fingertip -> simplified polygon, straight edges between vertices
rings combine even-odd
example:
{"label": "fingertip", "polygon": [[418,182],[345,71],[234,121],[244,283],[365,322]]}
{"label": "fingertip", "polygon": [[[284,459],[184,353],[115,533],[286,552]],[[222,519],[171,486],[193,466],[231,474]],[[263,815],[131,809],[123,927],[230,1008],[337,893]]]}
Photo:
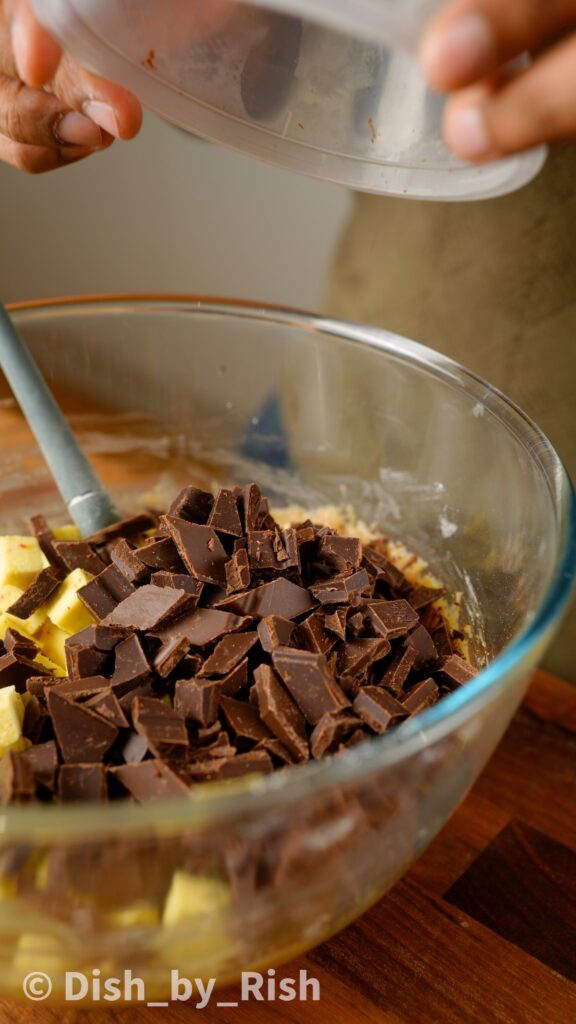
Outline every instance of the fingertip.
{"label": "fingertip", "polygon": [[57,70],[61,57],[61,49],[57,43],[39,24],[26,4],[18,12],[11,24],[11,35],[14,58],[19,76],[24,83],[34,88],[41,88],[53,78]]}
{"label": "fingertip", "polygon": [[434,21],[425,34],[420,44],[419,55],[422,68],[429,83],[436,90],[446,92],[470,83],[482,76],[490,65],[494,52],[495,43],[491,26],[484,14],[474,11],[459,14],[448,18],[444,15]]}

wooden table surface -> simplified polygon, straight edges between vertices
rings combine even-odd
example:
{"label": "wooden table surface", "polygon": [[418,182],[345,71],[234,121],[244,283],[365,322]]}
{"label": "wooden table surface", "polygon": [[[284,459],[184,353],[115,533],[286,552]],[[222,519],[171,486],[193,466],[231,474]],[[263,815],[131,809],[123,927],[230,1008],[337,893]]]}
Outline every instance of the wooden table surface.
{"label": "wooden table surface", "polygon": [[[76,1010],[0,1002],[0,1024],[151,1024],[159,1020],[179,1024],[198,1018],[208,1024],[467,1024],[569,1024],[576,1019],[576,688],[540,672],[501,745],[465,803],[403,880],[378,904],[338,936],[276,974],[291,978],[303,967],[321,983],[320,1002],[241,1003],[237,1008],[212,1008],[200,1011],[179,1003],[168,1009],[137,1008]],[[237,1001],[239,993],[233,990],[217,995],[218,1001]]]}

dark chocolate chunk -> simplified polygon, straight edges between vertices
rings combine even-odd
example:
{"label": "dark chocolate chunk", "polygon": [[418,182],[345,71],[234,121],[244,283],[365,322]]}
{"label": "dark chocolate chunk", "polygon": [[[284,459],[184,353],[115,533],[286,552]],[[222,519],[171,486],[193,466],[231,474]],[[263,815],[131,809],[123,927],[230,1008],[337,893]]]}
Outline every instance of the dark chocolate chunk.
{"label": "dark chocolate chunk", "polygon": [[127,638],[132,633],[129,628],[117,626],[105,626],[101,624],[89,626],[66,640],[66,646],[84,645],[88,647],[94,648],[98,651],[108,653],[112,651],[122,640]]}
{"label": "dark chocolate chunk", "polygon": [[277,615],[272,615],[264,618],[258,623],[258,635],[263,650],[269,653],[278,646],[290,646],[296,625],[290,620]]}
{"label": "dark chocolate chunk", "polygon": [[421,585],[410,588],[406,594],[406,598],[412,607],[417,611],[421,610],[428,607],[446,594],[445,588],[432,588]]}
{"label": "dark chocolate chunk", "polygon": [[134,634],[118,644],[115,650],[115,667],[111,682],[112,687],[117,696],[121,697],[137,686],[148,682],[151,677],[151,668],[139,638]]}
{"label": "dark chocolate chunk", "polygon": [[26,684],[28,679],[38,674],[38,668],[40,667],[31,660],[20,655],[16,655],[12,653],[6,653],[0,657],[0,688],[7,686],[15,686],[17,692],[21,694],[26,691]]}
{"label": "dark chocolate chunk", "polygon": [[378,681],[379,685],[386,687],[394,696],[399,696],[410,673],[416,659],[416,650],[408,642],[396,652],[392,661],[388,664],[382,676]]}
{"label": "dark chocolate chunk", "polygon": [[255,631],[250,633],[232,634],[224,637],[217,645],[214,651],[206,661],[199,673],[200,677],[213,676],[224,676],[231,672],[246,656],[258,640],[258,635]]}
{"label": "dark chocolate chunk", "polygon": [[175,635],[164,642],[160,648],[153,657],[152,662],[152,666],[155,672],[163,679],[167,679],[180,663],[187,654],[190,648],[190,641],[184,636]]}
{"label": "dark chocolate chunk", "polygon": [[113,725],[85,707],[57,694],[52,686],[47,692],[47,702],[58,744],[64,763],[101,763],[118,735],[118,729]]}
{"label": "dark chocolate chunk", "polygon": [[75,643],[77,638],[75,636],[68,639],[65,643],[65,656],[68,675],[72,680],[76,680],[101,674],[108,659],[108,655],[92,646],[87,646],[82,643]]}
{"label": "dark chocolate chunk", "polygon": [[115,693],[109,687],[108,691],[104,689],[99,693],[87,700],[85,706],[109,721],[119,729],[129,728],[129,723]]}
{"label": "dark chocolate chunk", "polygon": [[86,538],[87,543],[96,545],[107,544],[117,538],[126,538],[138,536],[157,526],[157,516],[150,512],[145,512],[127,518],[100,530]]}
{"label": "dark chocolate chunk", "polygon": [[345,603],[349,603],[354,595],[360,595],[370,588],[370,577],[365,569],[361,569],[351,575],[347,576],[341,575],[335,576],[330,579],[314,583],[310,587],[311,592],[321,604],[326,605]]}
{"label": "dark chocolate chunk", "polygon": [[436,703],[439,698],[439,688],[433,678],[428,678],[418,683],[408,691],[402,700],[403,706],[411,717]]}
{"label": "dark chocolate chunk", "polygon": [[171,537],[165,537],[149,541],[138,549],[138,556],[143,563],[151,569],[179,574],[183,574],[185,567],[179,555],[175,544]]}
{"label": "dark chocolate chunk", "polygon": [[216,496],[213,506],[207,521],[207,525],[217,532],[223,533],[237,538],[242,536],[243,531],[239,513],[237,497],[232,490],[221,489]]}
{"label": "dark chocolate chunk", "polygon": [[187,722],[196,723],[202,726],[212,725],[217,720],[220,694],[220,682],[216,680],[202,679],[179,680],[175,686],[174,708],[178,715]]}
{"label": "dark chocolate chunk", "polygon": [[391,645],[386,638],[374,639],[359,639],[346,643],[341,652],[339,660],[339,670],[341,674],[351,676],[363,676],[371,666],[386,656],[391,651]]}
{"label": "dark chocolate chunk", "polygon": [[45,704],[43,687],[39,696],[30,692],[31,685],[35,682],[33,677],[27,681],[27,686],[29,697],[25,707],[22,728],[22,732],[23,736],[34,744],[39,744],[43,743],[45,730],[49,720]]}
{"label": "dark chocolate chunk", "polygon": [[298,618],[314,608],[317,603],[306,589],[285,578],[279,578],[256,588],[229,598],[219,604],[219,608],[240,614],[251,615],[262,618],[272,615],[277,615],[289,619]]}
{"label": "dark chocolate chunk", "polygon": [[120,538],[109,545],[109,553],[111,561],[127,580],[131,584],[135,586],[147,582],[150,577],[150,569],[138,556],[135,550],[130,545],[126,539]]}
{"label": "dark chocolate chunk", "polygon": [[150,583],[157,586],[183,590],[190,594],[195,599],[192,603],[192,606],[197,605],[203,593],[205,586],[201,581],[195,579],[184,573],[176,573],[165,571],[158,571],[153,574],[150,579]]}
{"label": "dark chocolate chunk", "polygon": [[450,630],[444,619],[433,628],[431,636],[438,652],[439,658],[450,657],[454,652],[454,645],[452,639]]}
{"label": "dark chocolate chunk", "polygon": [[12,628],[7,628],[4,637],[4,646],[7,653],[11,654],[18,659],[22,658],[32,660],[38,655],[39,649],[34,640],[21,634],[16,630]]}
{"label": "dark chocolate chunk", "polygon": [[336,534],[323,535],[320,541],[318,556],[321,561],[326,563],[334,572],[339,573],[345,570],[358,570],[361,564],[362,554],[362,545],[357,538],[344,537]]}
{"label": "dark chocolate chunk", "polygon": [[282,531],[264,530],[247,532],[247,550],[252,572],[268,574],[286,572],[290,570],[300,571],[300,556],[296,532],[292,529]]}
{"label": "dark chocolate chunk", "polygon": [[234,552],[232,556],[225,566],[226,576],[226,589],[228,594],[232,594],[236,592],[245,590],[250,586],[251,578],[251,573],[249,559],[247,550],[241,548]]}
{"label": "dark chocolate chunk", "polygon": [[281,741],[272,737],[261,740],[253,749],[255,751],[263,750],[269,754],[275,764],[280,766],[297,764],[297,760],[290,752]]}
{"label": "dark chocolate chunk", "polygon": [[220,690],[222,694],[231,697],[235,696],[247,685],[248,679],[248,658],[246,658],[241,662],[225,676],[220,679]]}
{"label": "dark chocolate chunk", "polygon": [[266,514],[265,510],[262,507],[262,497],[260,489],[256,484],[252,483],[243,488],[238,497],[239,508],[243,526],[244,533],[260,529],[262,520],[262,511]]}
{"label": "dark chocolate chunk", "polygon": [[309,723],[315,725],[325,713],[349,706],[349,701],[330,671],[324,655],[288,648],[278,648],[272,652],[273,665]]}
{"label": "dark chocolate chunk", "polygon": [[109,565],[89,583],[78,590],[78,597],[82,602],[94,615],[98,620],[102,621],[112,612],[119,602],[136,593],[135,589],[122,574],[115,565]]}
{"label": "dark chocolate chunk", "polygon": [[325,627],[325,615],[319,611],[313,613],[302,622],[298,628],[298,637],[303,646],[308,650],[317,653],[328,654],[335,646],[337,642],[337,637]]}
{"label": "dark chocolate chunk", "polygon": [[48,741],[31,747],[21,752],[20,758],[28,764],[31,770],[35,786],[41,787],[49,792],[53,792],[55,788],[58,765],[57,747],[54,741]]}
{"label": "dark chocolate chunk", "polygon": [[273,669],[266,665],[261,665],[254,672],[255,683],[254,690],[260,716],[267,727],[282,743],[294,757],[296,761],[306,761],[309,757],[309,749],[305,719],[299,708],[282,684]]}
{"label": "dark chocolate chunk", "polygon": [[188,486],[182,490],[170,506],[168,511],[169,515],[202,525],[206,525],[214,503],[214,498],[212,494],[193,486]]}
{"label": "dark chocolate chunk", "polygon": [[436,681],[453,690],[466,683],[476,676],[476,672],[471,665],[462,659],[459,655],[454,654],[450,656],[442,659],[435,671]]}
{"label": "dark chocolate chunk", "polygon": [[392,725],[397,723],[407,716],[406,708],[383,689],[375,686],[368,686],[362,688],[354,701],[353,708],[356,713],[369,727],[375,733],[382,734]]}
{"label": "dark chocolate chunk", "polygon": [[269,755],[264,750],[252,751],[239,754],[232,758],[226,759],[219,769],[216,777],[222,780],[226,779],[228,780],[254,774],[270,774],[274,769],[273,763]]}
{"label": "dark chocolate chunk", "polygon": [[170,516],[165,516],[162,521],[168,528],[181,558],[188,571],[195,579],[220,586],[226,586],[226,564],[229,557],[218,536],[211,527],[192,523]]}
{"label": "dark chocolate chunk", "polygon": [[158,629],[182,614],[189,606],[192,597],[187,592],[168,588],[161,588],[148,584],[140,587],[132,594],[119,604],[104,620],[104,625],[115,625],[126,626],[139,631],[145,632]]}
{"label": "dark chocolate chunk", "polygon": [[240,631],[253,622],[250,617],[238,616],[228,612],[214,609],[197,608],[188,614],[180,617],[174,622],[153,633],[160,639],[165,640],[175,635],[181,635],[186,636],[192,646],[203,646],[218,639],[228,633]]}
{"label": "dark chocolate chunk", "polygon": [[111,684],[107,678],[100,676],[95,676],[76,680],[58,679],[53,680],[48,688],[45,688],[45,696],[47,696],[48,689],[53,691],[59,696],[75,701],[82,701],[105,692],[109,692]]}
{"label": "dark chocolate chunk", "polygon": [[138,697],[132,704],[132,717],[135,730],[146,739],[150,752],[162,760],[172,761],[184,759],[189,745],[188,735],[184,721],[175,710],[162,700],[151,698]]}
{"label": "dark chocolate chunk", "polygon": [[407,642],[415,651],[416,655],[413,668],[417,673],[431,668],[438,659],[438,651],[428,630],[422,624],[409,634]]}
{"label": "dark chocolate chunk", "polygon": [[402,572],[373,546],[370,546],[364,549],[363,556],[366,561],[372,566],[376,574],[377,579],[382,582],[395,591],[402,591],[406,586],[406,580]]}
{"label": "dark chocolate chunk", "polygon": [[150,760],[137,763],[131,763],[110,769],[110,774],[121,783],[137,802],[141,803],[185,796],[189,794],[189,785],[186,780],[161,760]]}
{"label": "dark chocolate chunk", "polygon": [[28,803],[34,799],[36,792],[36,787],[32,769],[28,761],[23,758],[21,754],[10,751],[0,760],[0,805]]}
{"label": "dark chocolate chunk", "polygon": [[54,548],[60,563],[63,563],[68,573],[72,572],[76,569],[81,569],[96,576],[105,568],[105,564],[89,543],[85,541],[55,541]]}
{"label": "dark chocolate chunk", "polygon": [[254,743],[273,734],[262,721],[258,712],[252,705],[223,695],[220,699],[220,707],[225,720],[234,736],[237,740]]}
{"label": "dark chocolate chunk", "polygon": [[107,787],[106,770],[103,764],[66,764],[60,769],[58,781],[58,797],[62,803],[103,803],[107,797]]}
{"label": "dark chocolate chunk", "polygon": [[62,574],[56,568],[49,566],[41,571],[25,591],[6,611],[18,618],[27,619],[46,602],[58,587],[62,579]]}
{"label": "dark chocolate chunk", "polygon": [[353,735],[362,723],[359,718],[349,711],[342,711],[325,713],[311,732],[310,747],[313,759],[320,759],[328,754],[333,753]]}
{"label": "dark chocolate chunk", "polygon": [[338,608],[333,612],[324,616],[324,624],[326,629],[333,633],[339,639],[343,641],[346,639],[347,617],[348,612],[346,608]]}
{"label": "dark chocolate chunk", "polygon": [[390,601],[374,601],[367,606],[367,617],[376,632],[389,639],[397,638],[406,634],[419,623],[418,615],[404,599]]}

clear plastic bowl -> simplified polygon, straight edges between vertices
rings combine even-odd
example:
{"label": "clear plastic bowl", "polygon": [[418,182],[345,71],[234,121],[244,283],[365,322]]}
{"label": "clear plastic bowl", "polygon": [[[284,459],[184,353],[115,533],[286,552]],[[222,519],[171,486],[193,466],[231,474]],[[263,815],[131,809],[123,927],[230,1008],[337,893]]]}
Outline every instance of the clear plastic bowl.
{"label": "clear plastic bowl", "polygon": [[472,166],[461,163],[448,152],[441,139],[442,98],[428,90],[410,50],[414,48],[429,16],[441,6],[441,0],[261,0],[251,3],[228,0],[32,0],[38,16],[79,60],[100,74],[129,87],[147,107],[189,131],[280,166],[360,190],[425,199],[464,200],[492,197],[520,188],[539,172],[546,156],[543,149],[488,165]]}
{"label": "clear plastic bowl", "polygon": [[[474,659],[488,665],[476,679],[398,730],[332,759],[252,782],[199,786],[188,800],[141,806],[9,808],[0,813],[0,991],[17,996],[27,972],[46,970],[54,980],[54,999],[62,995],[63,971],[100,969],[106,978],[130,968],[148,983],[147,998],[167,996],[171,970],[230,982],[244,969],[275,965],[322,941],[360,913],[394,884],[437,833],[479,775],[519,703],[532,670],[558,627],[573,582],[576,552],[574,500],[568,479],[550,444],[524,414],[486,383],[431,350],[382,331],[284,310],[223,300],[149,297],[52,301],[18,307],[15,319],[115,498],[127,510],[166,499],[180,484],[259,480],[278,503],[353,505],[358,515],[421,554],[447,586],[462,592],[464,619],[474,628]],[[5,388],[0,393],[0,492],[3,532],[24,528],[26,514],[43,509],[57,523],[66,516],[33,443]],[[166,896],[178,871],[209,900],[178,903],[181,921],[163,921]],[[237,880],[230,901],[222,884],[232,866]]]}

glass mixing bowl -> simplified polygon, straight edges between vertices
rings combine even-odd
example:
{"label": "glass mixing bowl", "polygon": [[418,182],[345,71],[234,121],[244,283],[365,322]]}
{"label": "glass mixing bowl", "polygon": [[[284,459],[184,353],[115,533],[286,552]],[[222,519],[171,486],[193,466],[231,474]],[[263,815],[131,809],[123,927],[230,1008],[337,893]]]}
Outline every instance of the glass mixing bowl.
{"label": "glass mixing bowl", "polygon": [[[142,806],[128,803],[101,808],[29,806],[3,810],[0,817],[0,991],[17,996],[26,973],[44,970],[53,978],[54,998],[62,997],[64,972],[98,969],[109,978],[128,968],[147,982],[147,999],[168,995],[171,970],[227,983],[245,969],[275,965],[320,942],[355,917],[395,883],[447,820],[475,780],[499,740],[526,688],[531,671],[554,634],[569,597],[575,565],[575,512],[569,480],[549,443],[523,413],[489,385],[433,351],[382,331],[269,307],[212,299],[119,297],[36,303],[18,307],[14,318],[118,504],[129,511],[146,504],[161,504],[182,485],[258,481],[278,505],[352,507],[359,518],[418,552],[450,590],[461,593],[462,621],[473,629],[472,657],[483,669],[477,678],[398,730],[348,751],[343,756],[250,782],[199,786],[190,799]],[[3,533],[25,529],[25,515],[44,510],[55,524],[65,521],[63,508],[25,426],[6,391],[0,393],[0,493]]]}

